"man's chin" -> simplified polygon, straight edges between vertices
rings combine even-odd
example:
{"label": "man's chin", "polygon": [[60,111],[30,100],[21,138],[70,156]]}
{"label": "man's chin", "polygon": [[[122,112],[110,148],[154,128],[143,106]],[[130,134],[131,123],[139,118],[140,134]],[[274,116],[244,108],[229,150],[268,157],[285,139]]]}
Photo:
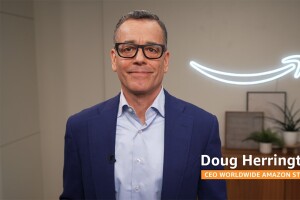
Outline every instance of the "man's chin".
{"label": "man's chin", "polygon": [[130,90],[131,93],[137,96],[142,96],[151,94],[153,91],[154,90],[150,90],[146,88],[134,88]]}
{"label": "man's chin", "polygon": [[137,96],[139,96],[149,94],[149,91],[143,90],[134,90],[130,91],[133,92],[131,93]]}
{"label": "man's chin", "polygon": [[136,84],[138,85],[131,85],[131,87],[124,87],[122,91],[127,90],[127,92],[137,96],[144,96],[153,95],[153,93],[159,93],[159,92],[161,88],[162,87],[150,87],[145,85],[143,86]]}

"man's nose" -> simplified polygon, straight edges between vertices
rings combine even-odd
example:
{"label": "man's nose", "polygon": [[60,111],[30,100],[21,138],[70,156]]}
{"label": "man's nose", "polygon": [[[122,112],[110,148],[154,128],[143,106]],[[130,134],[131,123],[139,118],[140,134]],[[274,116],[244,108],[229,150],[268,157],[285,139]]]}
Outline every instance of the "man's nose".
{"label": "man's nose", "polygon": [[138,48],[137,52],[137,56],[136,54],[135,59],[138,61],[144,61],[146,58],[143,52],[142,48]]}

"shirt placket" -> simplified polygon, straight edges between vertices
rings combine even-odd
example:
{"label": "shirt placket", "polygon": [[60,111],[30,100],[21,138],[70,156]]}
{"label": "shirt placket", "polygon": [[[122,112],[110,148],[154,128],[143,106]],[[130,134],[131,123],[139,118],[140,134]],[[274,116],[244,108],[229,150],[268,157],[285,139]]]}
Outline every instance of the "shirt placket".
{"label": "shirt placket", "polygon": [[[142,194],[143,190],[145,190],[145,186],[146,186],[144,181],[146,180],[148,175],[149,175],[145,167],[146,164],[147,166],[147,153],[145,147],[143,134],[147,129],[154,119],[157,113],[153,110],[148,110],[146,113],[146,120],[145,124],[135,123],[137,129],[135,137],[133,139],[133,160],[132,167],[133,165],[132,176],[132,195],[133,199],[140,199],[144,198]],[[152,133],[147,133],[150,134]]]}

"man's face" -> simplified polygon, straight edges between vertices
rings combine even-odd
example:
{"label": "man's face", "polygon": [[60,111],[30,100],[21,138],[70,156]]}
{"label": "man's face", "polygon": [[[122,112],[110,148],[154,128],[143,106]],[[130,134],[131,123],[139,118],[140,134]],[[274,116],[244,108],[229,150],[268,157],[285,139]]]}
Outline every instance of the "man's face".
{"label": "man's face", "polygon": [[[169,52],[167,50],[160,58],[156,59],[148,59],[143,55],[142,49],[138,49],[137,55],[133,58],[124,58],[120,57],[115,49],[111,49],[111,54],[112,70],[117,73],[122,87],[122,91],[137,95],[144,94],[153,94],[158,92],[161,88],[163,78],[168,69],[169,56]],[[156,21],[148,20],[139,20],[129,19],[122,24],[119,28],[116,34],[116,39],[117,43],[127,43],[127,42],[141,45],[148,44],[163,44],[163,34],[162,30],[159,25]]]}

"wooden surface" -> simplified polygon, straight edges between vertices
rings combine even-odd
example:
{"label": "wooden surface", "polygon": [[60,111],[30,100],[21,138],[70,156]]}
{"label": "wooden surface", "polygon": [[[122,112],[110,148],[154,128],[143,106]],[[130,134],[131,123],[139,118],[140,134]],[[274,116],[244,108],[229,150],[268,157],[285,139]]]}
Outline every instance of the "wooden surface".
{"label": "wooden surface", "polygon": [[[300,200],[300,180],[227,180],[228,200],[262,200],[279,200],[296,199]],[[281,150],[274,151],[273,153],[268,155],[259,153],[258,150],[241,150],[233,149],[235,150],[227,149],[222,149],[223,157],[238,157],[238,165],[237,170],[246,169],[250,170],[251,169],[267,169],[271,170],[288,169],[287,167],[283,166],[263,166],[259,167],[255,166],[243,166],[242,163],[242,159],[241,159],[243,155],[252,155],[256,157],[264,157],[273,156],[275,152],[278,157],[284,157],[297,156],[293,154],[283,154]],[[295,167],[295,169],[300,169],[300,167]],[[225,167],[225,169],[230,169],[229,167]]]}

